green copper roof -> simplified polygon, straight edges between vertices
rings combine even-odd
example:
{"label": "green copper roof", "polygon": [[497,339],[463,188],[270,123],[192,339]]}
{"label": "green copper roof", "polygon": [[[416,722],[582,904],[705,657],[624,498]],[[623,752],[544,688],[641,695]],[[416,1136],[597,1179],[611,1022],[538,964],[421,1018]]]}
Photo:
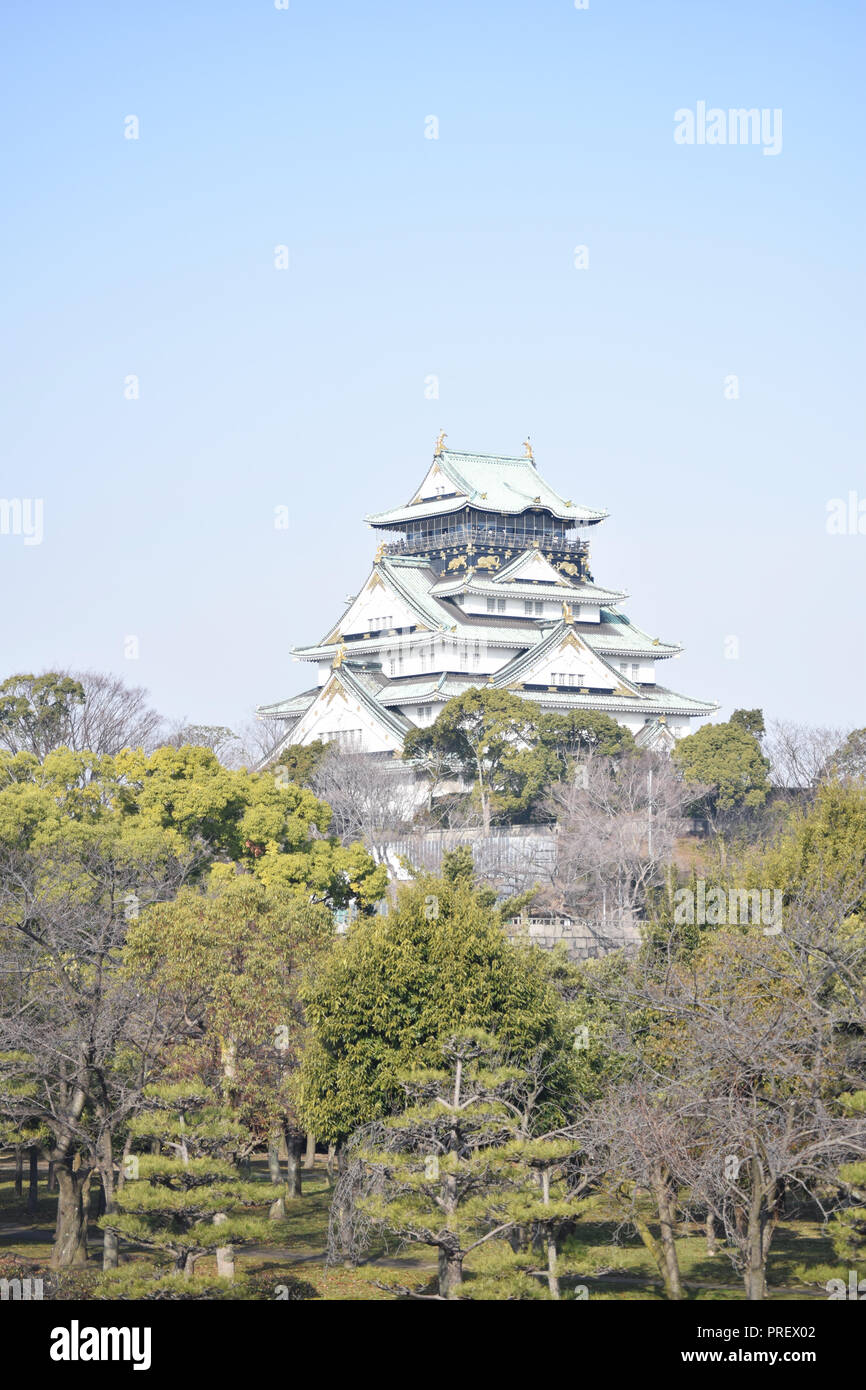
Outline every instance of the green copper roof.
{"label": "green copper roof", "polygon": [[443,676],[435,673],[418,677],[391,680],[379,696],[380,701],[386,706],[400,706],[417,703],[424,703],[436,700],[449,700],[463,693],[466,689],[485,684],[486,680],[474,674],[447,673]]}
{"label": "green copper roof", "polygon": [[514,692],[523,698],[551,708],[591,708],[613,713],[650,716],[662,714],[680,714],[698,716],[707,716],[719,708],[718,703],[695,700],[659,686],[655,686],[650,690],[643,689],[637,697],[618,697],[614,694],[608,695],[583,695],[565,690],[554,692],[528,689]]}
{"label": "green copper roof", "polygon": [[320,687],[313,687],[293,697],[268,705],[261,705],[256,707],[256,715],[263,718],[277,718],[281,720],[295,719],[300,717],[311,705],[319,693]]}
{"label": "green copper roof", "polygon": [[615,603],[627,597],[625,592],[607,590],[591,584],[576,584],[564,578],[561,583],[556,585],[525,581],[512,581],[505,584],[493,579],[481,571],[468,571],[460,579],[443,579],[433,585],[431,593],[440,598],[452,597],[465,591],[485,596],[512,597],[600,605]]}
{"label": "green copper roof", "polygon": [[600,614],[600,623],[595,631],[586,634],[581,627],[581,633],[591,645],[597,644],[609,654],[621,653],[625,655],[639,652],[661,657],[682,652],[682,647],[677,643],[665,642],[653,638],[633,624],[626,615],[602,607]]}
{"label": "green copper roof", "polygon": [[530,457],[489,456],[443,449],[435,458],[441,470],[453,485],[456,496],[431,498],[381,513],[368,515],[365,520],[373,526],[397,525],[408,520],[451,513],[467,505],[486,511],[516,515],[534,507],[540,507],[559,519],[572,522],[575,526],[599,522],[607,516],[607,512],[593,510],[564,499],[542,479]]}

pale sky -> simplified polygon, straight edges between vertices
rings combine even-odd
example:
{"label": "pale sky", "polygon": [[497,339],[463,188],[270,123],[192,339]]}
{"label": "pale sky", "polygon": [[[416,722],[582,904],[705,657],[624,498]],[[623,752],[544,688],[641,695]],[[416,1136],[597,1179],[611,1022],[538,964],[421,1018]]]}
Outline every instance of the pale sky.
{"label": "pale sky", "polygon": [[[320,638],[364,580],[377,543],[361,516],[405,502],[425,472],[440,427],[455,449],[516,454],[530,433],[540,471],[563,496],[612,514],[591,536],[596,581],[632,594],[624,609],[640,627],[687,649],[659,673],[675,689],[703,698],[817,723],[863,726],[866,500],[863,428],[863,8],[857,3],[602,3],[578,11],[571,0],[397,2],[204,0],[6,5],[2,22],[4,351],[2,499],[42,502],[42,543],[15,532],[13,508],[0,540],[2,675],[54,666],[107,669],[146,687],[165,715],[227,725],[316,681],[311,668],[291,662],[290,647]],[[780,111],[781,146],[675,143],[675,113],[698,107]],[[827,533],[828,504],[854,493],[848,534]],[[277,507],[289,507],[289,528],[274,528]]]}

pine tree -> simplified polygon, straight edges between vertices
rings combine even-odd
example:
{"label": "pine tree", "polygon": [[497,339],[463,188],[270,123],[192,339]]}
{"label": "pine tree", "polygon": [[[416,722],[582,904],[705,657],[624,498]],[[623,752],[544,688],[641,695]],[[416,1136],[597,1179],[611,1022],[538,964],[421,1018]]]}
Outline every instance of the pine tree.
{"label": "pine tree", "polygon": [[[407,1110],[370,1128],[369,1138],[354,1157],[360,1177],[357,1206],[378,1228],[404,1242],[432,1247],[438,1255],[438,1291],[430,1296],[401,1285],[388,1285],[397,1294],[445,1299],[537,1297],[539,1287],[532,1275],[545,1274],[551,1296],[558,1297],[556,1239],[559,1228],[571,1213],[563,1190],[551,1191],[551,1174],[559,1173],[574,1147],[568,1141],[547,1136],[533,1140],[526,1129],[532,1118],[521,1101],[525,1072],[495,1065],[496,1039],[477,1031],[449,1037],[442,1045],[445,1068],[404,1073]],[[485,1261],[487,1267],[467,1280],[463,1266],[468,1255],[521,1229],[544,1241],[547,1264],[542,1272],[532,1249],[517,1258],[504,1246]]]}
{"label": "pine tree", "polygon": [[[197,1260],[205,1254],[249,1242],[269,1239],[273,1229],[266,1220],[249,1216],[248,1209],[266,1203],[261,1186],[242,1180],[233,1159],[248,1137],[211,1089],[194,1081],[149,1086],[145,1092],[147,1108],[130,1122],[132,1139],[143,1142],[159,1152],[130,1154],[128,1161],[130,1175],[115,1196],[115,1210],[100,1220],[100,1227],[169,1258],[171,1271],[167,1282],[148,1283],[149,1296],[175,1292],[181,1277],[192,1280]],[[130,1272],[123,1271],[117,1288],[130,1284]],[[231,1279],[234,1270],[230,1263],[224,1273]]]}
{"label": "pine tree", "polygon": [[[857,1266],[866,1260],[866,1161],[843,1166],[840,1170],[840,1177],[848,1186],[850,1203],[835,1214],[830,1226],[834,1249],[840,1258]],[[866,1114],[866,1091],[845,1094],[840,1098],[846,1112],[855,1118]]]}

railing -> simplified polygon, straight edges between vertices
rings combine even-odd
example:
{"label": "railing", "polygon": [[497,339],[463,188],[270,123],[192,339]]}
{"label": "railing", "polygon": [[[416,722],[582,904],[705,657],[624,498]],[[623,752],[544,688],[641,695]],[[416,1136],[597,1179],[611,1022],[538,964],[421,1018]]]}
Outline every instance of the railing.
{"label": "railing", "polygon": [[407,537],[401,540],[385,543],[383,549],[385,554],[414,554],[425,553],[439,549],[472,544],[478,547],[493,546],[510,548],[516,551],[522,551],[536,546],[542,550],[554,550],[582,557],[589,553],[587,541],[557,536],[538,534],[519,535],[499,530],[473,530],[461,528],[437,535]]}

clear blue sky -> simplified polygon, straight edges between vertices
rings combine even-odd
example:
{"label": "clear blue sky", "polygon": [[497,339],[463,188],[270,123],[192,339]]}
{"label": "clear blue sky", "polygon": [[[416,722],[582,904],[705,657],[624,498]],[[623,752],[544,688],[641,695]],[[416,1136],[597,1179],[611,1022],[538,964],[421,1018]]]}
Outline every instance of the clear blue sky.
{"label": "clear blue sky", "polygon": [[[292,0],[286,12],[267,0],[152,0],[140,5],[16,1],[3,7],[3,276],[5,283],[1,496],[44,498],[44,543],[2,534],[2,673],[60,665],[111,670],[147,688],[166,715],[228,724],[313,682],[289,647],[319,638],[362,582],[377,542],[360,517],[406,500],[426,468],[440,426],[452,447],[515,454],[529,432],[541,470],[563,495],[612,514],[594,534],[593,569],[599,583],[629,590],[632,620],[688,650],[664,671],[680,691],[811,722],[864,724],[864,535],[827,535],[827,501],[866,491],[863,431],[864,14],[861,4],[770,0],[665,3],[480,0]],[[674,144],[675,110],[707,106],[782,108],[783,150]],[[288,272],[273,267],[278,244],[291,248]],[[574,246],[589,246],[589,269],[574,269]],[[274,507],[289,506],[290,528],[274,529]],[[140,378],[140,400],[123,399],[128,375]],[[139,117],[140,139],[123,139],[126,116]],[[726,376],[739,377],[739,400],[724,399]],[[424,139],[427,116],[439,118],[439,140]],[[429,374],[439,376],[439,400],[423,395]],[[139,638],[139,659],[123,657],[128,635]],[[725,659],[728,636],[739,639],[739,658]]]}

